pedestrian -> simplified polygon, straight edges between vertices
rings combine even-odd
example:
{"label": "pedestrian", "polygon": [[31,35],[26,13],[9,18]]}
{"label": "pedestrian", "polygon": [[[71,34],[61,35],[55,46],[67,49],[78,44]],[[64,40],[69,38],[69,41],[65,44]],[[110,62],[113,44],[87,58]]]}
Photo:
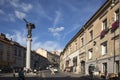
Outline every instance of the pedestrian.
{"label": "pedestrian", "polygon": [[15,77],[15,69],[13,69],[13,77]]}
{"label": "pedestrian", "polygon": [[18,80],[25,80],[25,76],[24,73],[23,68],[20,68],[18,74]]}
{"label": "pedestrian", "polygon": [[51,75],[55,75],[54,68],[50,68],[51,72]]}

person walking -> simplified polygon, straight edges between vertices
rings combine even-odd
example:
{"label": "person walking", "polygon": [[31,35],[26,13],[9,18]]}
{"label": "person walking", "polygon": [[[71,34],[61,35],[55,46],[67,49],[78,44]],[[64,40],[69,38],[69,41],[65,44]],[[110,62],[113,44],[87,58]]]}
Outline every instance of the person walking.
{"label": "person walking", "polygon": [[13,69],[13,77],[15,77],[15,69]]}
{"label": "person walking", "polygon": [[25,76],[24,73],[23,68],[20,68],[18,74],[18,80],[25,80]]}
{"label": "person walking", "polygon": [[55,75],[54,68],[50,68],[51,72],[51,75]]}

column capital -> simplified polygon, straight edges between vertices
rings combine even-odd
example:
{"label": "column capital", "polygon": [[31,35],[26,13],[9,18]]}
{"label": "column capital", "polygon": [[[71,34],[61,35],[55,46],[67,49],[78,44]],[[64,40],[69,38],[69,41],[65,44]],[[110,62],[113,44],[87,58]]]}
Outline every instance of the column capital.
{"label": "column capital", "polygon": [[32,41],[32,38],[27,38],[27,41]]}

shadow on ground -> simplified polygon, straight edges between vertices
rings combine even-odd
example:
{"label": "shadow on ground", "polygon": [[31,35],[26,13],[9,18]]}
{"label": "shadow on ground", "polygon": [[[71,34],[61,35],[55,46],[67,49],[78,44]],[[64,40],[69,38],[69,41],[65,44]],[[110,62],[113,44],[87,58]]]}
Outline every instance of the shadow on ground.
{"label": "shadow on ground", "polygon": [[[72,77],[68,76],[66,77],[48,77],[44,78],[36,77],[26,77],[25,80],[100,80],[98,78],[90,79],[92,78],[84,76],[82,77]],[[0,80],[18,80],[18,77],[13,78],[15,77],[0,77]]]}

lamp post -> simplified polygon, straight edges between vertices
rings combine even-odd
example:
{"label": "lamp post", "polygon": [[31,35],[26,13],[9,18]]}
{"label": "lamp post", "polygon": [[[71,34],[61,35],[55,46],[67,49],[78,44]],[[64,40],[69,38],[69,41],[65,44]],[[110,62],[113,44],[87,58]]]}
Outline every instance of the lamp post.
{"label": "lamp post", "polygon": [[36,28],[34,27],[36,26],[32,23],[27,22],[24,18],[23,20],[26,22],[26,26],[28,30],[27,39],[27,46],[26,59],[26,69],[27,71],[31,69],[30,67],[30,63],[31,53],[31,48],[32,34],[32,29]]}

